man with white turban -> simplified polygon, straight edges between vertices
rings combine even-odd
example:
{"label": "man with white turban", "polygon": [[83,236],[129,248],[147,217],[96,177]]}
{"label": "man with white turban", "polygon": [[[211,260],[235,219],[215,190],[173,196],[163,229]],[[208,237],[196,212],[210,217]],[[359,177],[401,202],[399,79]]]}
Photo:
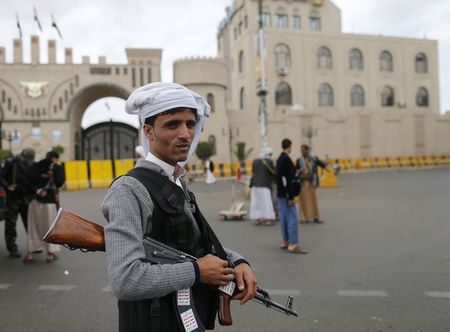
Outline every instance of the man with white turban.
{"label": "man with white turban", "polygon": [[[105,227],[105,238],[108,272],[111,288],[119,300],[119,331],[183,331],[188,328],[184,323],[192,322],[207,329],[213,329],[217,311],[218,289],[210,286],[226,286],[235,277],[239,293],[234,297],[244,303],[251,299],[256,293],[256,280],[247,262],[238,254],[222,247],[199,210],[194,197],[188,190],[182,176],[186,173],[183,167],[195,151],[202,130],[211,108],[202,97],[180,85],[172,83],[153,83],[135,90],[126,102],[126,111],[131,114],[138,114],[142,124],[142,144],[146,156],[144,160],[138,160],[133,170],[113,182],[102,205],[102,210],[109,224]],[[173,264],[152,265],[146,259],[142,241],[143,237],[150,237],[199,258],[196,262],[189,262]],[[176,295],[185,289],[191,289],[194,304],[192,312],[178,312]]]}
{"label": "man with white turban", "polygon": [[275,179],[275,172],[273,162],[271,158],[272,156],[272,150],[270,147],[266,147],[261,150],[260,158],[255,159],[252,164],[251,192],[250,211],[250,219],[255,220],[255,225],[261,225],[263,221],[268,226],[272,225],[275,218],[272,196],[272,184]]}

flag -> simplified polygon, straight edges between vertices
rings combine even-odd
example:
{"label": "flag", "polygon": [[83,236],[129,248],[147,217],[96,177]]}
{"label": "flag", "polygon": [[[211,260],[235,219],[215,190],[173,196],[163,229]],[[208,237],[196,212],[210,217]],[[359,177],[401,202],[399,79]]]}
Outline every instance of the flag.
{"label": "flag", "polygon": [[52,24],[51,23],[52,27],[53,27],[57,30],[58,34],[62,40],[62,38],[63,38],[61,33],[58,27],[54,18],[53,14],[51,14]]}
{"label": "flag", "polygon": [[16,12],[16,17],[17,27],[19,31],[19,34],[21,40],[22,38],[22,31],[21,26],[19,20],[18,14]]}
{"label": "flag", "polygon": [[37,14],[37,11],[34,5],[33,7],[34,15],[34,19],[38,25],[40,31],[42,32],[42,27]]}

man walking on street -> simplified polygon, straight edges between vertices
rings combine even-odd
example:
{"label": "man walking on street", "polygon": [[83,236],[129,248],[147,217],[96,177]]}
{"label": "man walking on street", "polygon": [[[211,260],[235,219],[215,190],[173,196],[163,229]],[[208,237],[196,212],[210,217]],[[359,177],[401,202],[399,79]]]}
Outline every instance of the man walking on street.
{"label": "man walking on street", "polygon": [[294,165],[289,155],[291,153],[292,143],[289,139],[283,139],[282,144],[282,148],[283,150],[277,160],[276,168],[278,205],[280,214],[280,223],[282,239],[281,249],[286,249],[290,252],[298,254],[307,254],[306,250],[299,246],[298,235],[298,221],[294,197],[299,194],[295,192],[296,186],[293,182],[295,171]]}
{"label": "man walking on street", "polygon": [[21,153],[5,163],[3,170],[2,183],[6,190],[5,233],[5,240],[7,248],[9,252],[9,257],[14,258],[21,258],[16,242],[17,236],[17,219],[20,214],[25,230],[27,230],[27,217],[28,205],[30,200],[25,182],[25,174],[28,168],[33,164],[35,153],[33,149],[27,148],[28,149],[23,149]]}

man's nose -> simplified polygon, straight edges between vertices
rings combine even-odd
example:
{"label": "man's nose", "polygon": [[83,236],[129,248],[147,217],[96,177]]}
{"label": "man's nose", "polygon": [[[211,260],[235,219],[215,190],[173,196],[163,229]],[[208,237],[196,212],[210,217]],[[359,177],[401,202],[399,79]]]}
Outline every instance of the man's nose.
{"label": "man's nose", "polygon": [[186,138],[190,138],[190,130],[188,126],[184,124],[185,125],[180,126],[179,135],[179,137]]}

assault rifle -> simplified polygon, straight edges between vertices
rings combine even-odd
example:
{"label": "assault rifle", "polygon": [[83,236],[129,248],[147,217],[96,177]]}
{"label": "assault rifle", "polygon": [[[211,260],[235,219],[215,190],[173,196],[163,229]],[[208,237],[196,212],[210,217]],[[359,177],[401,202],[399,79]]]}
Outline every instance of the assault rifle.
{"label": "assault rifle", "polygon": [[[79,249],[83,252],[92,251],[105,251],[105,243],[103,226],[99,225],[92,221],[67,210],[60,208],[56,217],[52,225],[43,239],[47,243],[59,244],[71,250],[75,250]],[[150,238],[144,238],[143,243],[147,260],[154,264],[171,264],[196,261],[195,257]],[[282,305],[271,300],[268,292],[258,286],[256,295],[252,300],[269,308],[283,313],[289,316],[298,316],[293,307],[294,300],[292,296],[288,297],[286,305]],[[219,304],[219,323],[222,325],[231,325],[232,321],[230,309],[230,302],[235,286],[234,280],[228,287],[220,287]]]}

